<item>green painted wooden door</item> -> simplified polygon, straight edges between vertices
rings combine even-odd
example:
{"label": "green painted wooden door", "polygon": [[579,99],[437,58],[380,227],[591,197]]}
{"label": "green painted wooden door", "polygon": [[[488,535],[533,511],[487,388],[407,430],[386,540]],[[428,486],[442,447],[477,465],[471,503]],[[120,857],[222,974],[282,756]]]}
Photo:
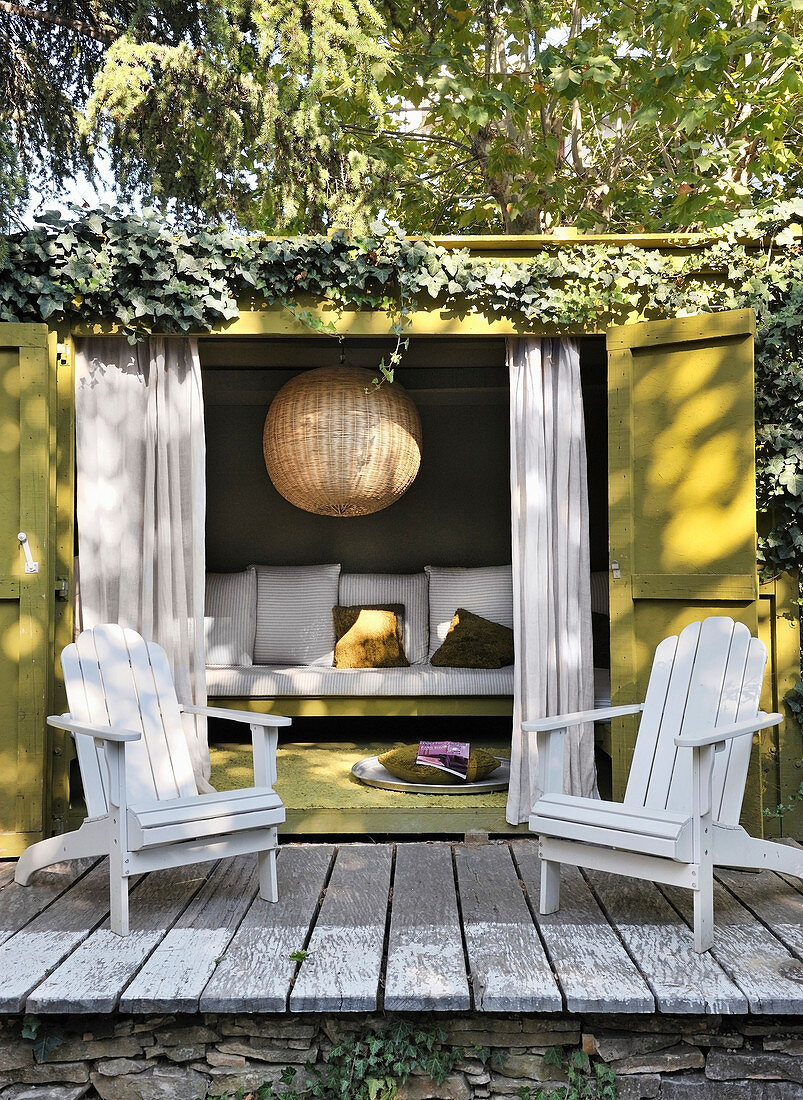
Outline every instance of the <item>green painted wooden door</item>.
{"label": "green painted wooden door", "polygon": [[[53,373],[50,368],[53,341],[45,325],[0,324],[0,601],[0,857],[17,855],[31,842],[41,837],[46,829],[45,783],[46,779],[45,719],[52,675],[52,621],[54,598],[51,524],[52,518],[51,497],[55,487],[52,458],[54,447],[51,423]],[[26,571],[26,555],[17,535],[24,531],[32,563]]]}
{"label": "green painted wooden door", "polygon": [[[666,321],[639,323],[608,330],[609,382],[609,513],[610,517],[612,685],[613,703],[643,699],[655,645],[693,620],[723,612],[758,631],[758,595],[756,537],[753,348],[755,325],[752,310],[740,310]],[[613,727],[612,748],[615,795],[621,796],[630,766],[636,723],[630,719]]]}

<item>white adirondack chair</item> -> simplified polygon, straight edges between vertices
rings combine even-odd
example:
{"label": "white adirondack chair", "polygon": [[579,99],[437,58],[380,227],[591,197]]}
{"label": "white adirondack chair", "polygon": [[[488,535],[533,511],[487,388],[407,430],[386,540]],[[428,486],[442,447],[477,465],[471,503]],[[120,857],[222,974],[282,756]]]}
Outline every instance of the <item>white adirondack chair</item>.
{"label": "white adirondack chair", "polygon": [[[77,831],[47,839],[28,847],[16,866],[15,881],[27,886],[34,871],[65,859],[107,854],[110,865],[111,928],[122,937],[129,932],[128,877],[146,871],[252,852],[258,853],[260,897],[277,901],[276,861],[277,827],[285,818],[284,807],[274,789],[278,727],[290,725],[290,718],[179,704],[164,649],[144,641],[136,632],[107,624],[83,632],[76,642],[66,647],[61,657],[70,713],[47,718],[51,725],[74,734],[89,816]],[[182,712],[249,723],[253,736],[254,788],[198,795],[181,720]]]}
{"label": "white adirondack chair", "polygon": [[[543,914],[559,910],[560,864],[566,863],[689,888],[694,892],[694,950],[705,951],[713,945],[713,866],[719,865],[742,869],[774,869],[803,877],[803,852],[750,837],[738,824],[754,732],[779,724],[783,715],[757,711],[767,655],[765,646],[743,626],[726,617],[713,617],[686,627],[679,636],[665,639],[657,648],[644,703],[525,722],[522,729],[536,734],[544,793],[535,803],[528,823],[531,830],[539,834],[539,852],[542,863],[540,909]],[[569,726],[641,712],[641,720],[624,799],[620,803],[563,795],[563,735]]]}

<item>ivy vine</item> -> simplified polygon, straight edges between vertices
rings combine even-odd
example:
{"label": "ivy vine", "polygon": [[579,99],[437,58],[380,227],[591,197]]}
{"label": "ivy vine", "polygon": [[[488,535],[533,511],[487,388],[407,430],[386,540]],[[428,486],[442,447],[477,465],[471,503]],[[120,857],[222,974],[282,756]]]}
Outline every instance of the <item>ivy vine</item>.
{"label": "ivy vine", "polygon": [[803,568],[803,250],[803,203],[793,201],[760,216],[742,217],[718,238],[693,248],[652,249],[625,245],[558,242],[522,260],[483,258],[421,240],[410,240],[394,225],[374,225],[370,235],[355,240],[346,235],[276,239],[219,228],[182,233],[148,213],[134,216],[109,207],[89,212],[76,210],[73,220],[49,211],[30,230],[7,237],[0,252],[0,321],[65,323],[102,322],[114,324],[132,342],[151,332],[180,333],[205,332],[238,316],[241,306],[251,301],[283,306],[315,331],[335,333],[314,310],[314,303],[328,301],[341,308],[386,311],[396,346],[381,374],[392,381],[409,320],[423,301],[461,310],[471,308],[491,317],[520,317],[560,328],[591,327],[612,315],[661,317],[751,307],[757,314],[756,369],[756,412],[759,509],[772,518],[760,536],[760,564],[765,573]]}

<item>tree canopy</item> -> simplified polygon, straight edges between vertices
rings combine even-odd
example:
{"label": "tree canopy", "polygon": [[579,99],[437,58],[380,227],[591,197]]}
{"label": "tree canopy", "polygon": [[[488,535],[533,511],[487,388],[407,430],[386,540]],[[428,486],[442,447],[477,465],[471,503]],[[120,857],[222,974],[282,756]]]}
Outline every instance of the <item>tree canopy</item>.
{"label": "tree canopy", "polygon": [[568,8],[523,0],[314,0],[43,0],[20,3],[0,0],[0,211],[18,209],[30,186],[49,195],[81,173],[93,174],[97,150],[106,153],[121,197],[155,202],[176,218],[258,228],[272,233],[318,232],[336,225],[363,231],[380,209],[413,232],[548,232],[562,224],[601,230],[661,230],[715,226],[729,221],[742,209],[801,192],[801,79],[803,2],[794,0],[747,4],[724,0],[646,0],[642,4],[577,0]]}

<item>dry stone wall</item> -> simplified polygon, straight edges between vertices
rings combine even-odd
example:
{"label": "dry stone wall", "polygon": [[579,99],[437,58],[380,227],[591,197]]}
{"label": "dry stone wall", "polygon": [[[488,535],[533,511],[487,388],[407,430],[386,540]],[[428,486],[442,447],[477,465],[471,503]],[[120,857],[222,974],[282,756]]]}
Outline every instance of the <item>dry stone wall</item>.
{"label": "dry stone wall", "polygon": [[[561,1072],[544,1057],[550,1048],[584,1049],[592,1058],[602,1059],[615,1071],[620,1100],[801,1100],[803,1096],[803,1022],[798,1018],[709,1016],[705,1017],[530,1015],[417,1016],[415,1020],[444,1030],[444,1045],[461,1050],[462,1059],[441,1084],[416,1074],[398,1089],[397,1100],[504,1100],[555,1087]],[[395,1017],[380,1015],[205,1015],[45,1017],[33,1022],[34,1039],[22,1038],[23,1018],[6,1018],[0,1025],[0,1100],[200,1100],[254,1090],[270,1080],[280,1096],[282,1069],[296,1067],[295,1089],[306,1080],[308,1067],[325,1065],[329,1048],[350,1033],[364,1034],[386,1028]]]}

